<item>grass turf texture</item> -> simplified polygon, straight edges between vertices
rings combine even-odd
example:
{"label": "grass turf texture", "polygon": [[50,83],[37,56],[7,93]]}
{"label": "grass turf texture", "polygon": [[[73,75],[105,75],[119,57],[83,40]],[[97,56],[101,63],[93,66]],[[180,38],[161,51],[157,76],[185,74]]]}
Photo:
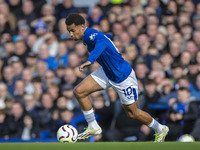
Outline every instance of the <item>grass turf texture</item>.
{"label": "grass turf texture", "polygon": [[50,143],[0,143],[0,150],[200,150],[200,142],[187,143],[173,142],[156,143],[152,142],[96,142],[92,143],[84,142],[78,142],[76,143]]}

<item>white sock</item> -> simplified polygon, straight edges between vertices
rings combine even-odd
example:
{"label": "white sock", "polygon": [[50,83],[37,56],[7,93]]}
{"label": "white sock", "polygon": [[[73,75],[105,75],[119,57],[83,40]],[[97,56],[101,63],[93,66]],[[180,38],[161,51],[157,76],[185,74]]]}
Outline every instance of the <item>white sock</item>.
{"label": "white sock", "polygon": [[96,121],[93,109],[92,109],[88,111],[82,111],[88,124],[88,128],[91,129],[95,129],[99,128],[99,126],[97,122]]}
{"label": "white sock", "polygon": [[162,125],[157,121],[153,118],[152,117],[152,122],[147,126],[151,128],[156,132],[154,133],[161,133],[162,131],[163,125]]}
{"label": "white sock", "polygon": [[97,129],[101,126],[99,126],[96,120],[93,121],[88,123],[88,128],[91,129]]}

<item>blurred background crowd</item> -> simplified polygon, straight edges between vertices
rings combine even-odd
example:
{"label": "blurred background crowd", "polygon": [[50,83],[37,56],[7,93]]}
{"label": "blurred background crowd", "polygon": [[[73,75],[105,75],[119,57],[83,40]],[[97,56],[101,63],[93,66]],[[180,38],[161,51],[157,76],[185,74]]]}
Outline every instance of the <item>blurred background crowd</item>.
{"label": "blurred background crowd", "polygon": [[[170,130],[167,140],[175,141],[180,136],[184,134],[191,134],[196,140],[200,140],[200,109],[199,105],[200,101],[200,5],[199,0],[97,0],[87,0],[88,5],[85,5],[83,1],[73,0],[0,0],[0,138],[6,139],[15,138],[27,140],[37,138],[55,138],[57,129],[63,124],[75,122],[77,130],[81,132],[86,124],[84,120],[79,119],[82,115],[81,110],[73,93],[73,88],[88,75],[100,66],[96,63],[83,72],[79,72],[78,68],[82,63],[86,61],[89,55],[86,48],[82,42],[76,42],[72,40],[66,30],[65,21],[66,16],[70,13],[80,13],[86,20],[87,26],[112,35],[114,43],[121,53],[125,60],[129,62],[135,71],[138,80],[139,90],[139,107],[148,112],[160,122],[169,126]],[[117,93],[111,87],[105,91],[97,92],[93,93],[90,97],[93,104],[98,121],[103,129],[103,135],[95,137],[95,141],[124,141],[137,140],[144,141],[153,140],[153,133],[148,127],[128,118],[121,107]]]}

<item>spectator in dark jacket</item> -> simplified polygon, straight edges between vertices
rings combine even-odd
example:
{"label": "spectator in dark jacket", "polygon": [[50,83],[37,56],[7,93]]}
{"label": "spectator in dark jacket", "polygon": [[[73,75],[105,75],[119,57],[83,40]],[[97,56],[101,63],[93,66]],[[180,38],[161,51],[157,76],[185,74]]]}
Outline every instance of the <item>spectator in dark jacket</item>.
{"label": "spectator in dark jacket", "polygon": [[199,114],[198,118],[195,122],[192,132],[190,133],[195,139],[196,140],[200,141],[200,127],[199,129],[200,125],[200,101],[197,101],[196,103],[199,107]]}
{"label": "spectator in dark jacket", "polygon": [[48,131],[50,130],[50,126],[51,124],[53,111],[54,109],[53,104],[53,100],[50,95],[51,94],[45,93],[42,95],[41,102],[42,106],[39,108],[37,112],[38,112],[37,116],[38,122],[38,124],[40,131]]}
{"label": "spectator in dark jacket", "polygon": [[7,139],[8,137],[8,125],[6,111],[5,109],[0,109],[0,138],[2,138]]}
{"label": "spectator in dark jacket", "polygon": [[168,140],[175,140],[182,134],[189,134],[191,131],[194,125],[194,123],[198,116],[198,105],[196,105],[196,101],[190,97],[190,93],[188,89],[186,88],[179,88],[178,91],[178,99],[171,99],[169,103],[170,104],[170,108],[167,117],[167,124],[170,129],[171,129],[168,134],[167,139]]}
{"label": "spectator in dark jacket", "polygon": [[12,114],[8,119],[8,126],[9,134],[9,138],[21,138],[21,135],[24,125],[23,121],[24,117],[25,114],[24,109],[21,103],[17,102],[15,102],[12,107]]}
{"label": "spectator in dark jacket", "polygon": [[32,1],[30,0],[26,0],[28,1],[24,1],[22,5],[22,13],[19,17],[18,15],[18,19],[22,21],[23,20],[26,24],[30,24],[31,22],[37,18],[36,14],[34,10],[34,5]]}
{"label": "spectator in dark jacket", "polygon": [[141,99],[141,105],[143,102],[143,110],[147,111],[148,112],[155,117],[158,117],[159,113],[158,115],[158,110],[157,112],[154,110],[149,109],[149,106],[147,105],[151,104],[155,104],[159,101],[158,100],[161,96],[161,94],[157,91],[156,86],[157,88],[157,85],[155,81],[151,79],[147,79],[145,82],[145,91],[146,91],[144,95],[144,99]]}
{"label": "spectator in dark jacket", "polygon": [[26,140],[34,139],[35,138],[39,138],[39,130],[37,126],[36,126],[32,117],[30,116],[32,115],[25,115],[23,120],[24,124],[24,127],[21,134],[21,139]]}
{"label": "spectator in dark jacket", "polygon": [[56,6],[55,10],[55,14],[57,21],[58,21],[63,18],[65,18],[69,15],[68,14],[77,12],[77,10],[73,5],[73,0],[63,0],[62,4],[60,4],[57,6]]}
{"label": "spectator in dark jacket", "polygon": [[101,139],[101,140],[105,140],[105,135],[106,133],[110,128],[114,114],[114,102],[110,101],[110,102],[109,106],[108,103],[106,106],[106,98],[105,100],[104,95],[99,92],[99,93],[96,94],[98,95],[93,95],[93,104],[95,109],[95,113],[99,115],[99,117],[98,121],[101,126],[103,130],[102,136],[104,137],[95,137],[95,140],[98,141]]}

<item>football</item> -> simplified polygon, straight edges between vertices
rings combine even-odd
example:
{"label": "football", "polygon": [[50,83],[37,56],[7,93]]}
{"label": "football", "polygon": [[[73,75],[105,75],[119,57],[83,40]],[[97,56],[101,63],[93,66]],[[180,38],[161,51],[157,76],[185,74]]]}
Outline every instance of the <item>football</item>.
{"label": "football", "polygon": [[57,134],[57,140],[62,143],[75,143],[77,140],[78,133],[76,129],[77,128],[75,128],[71,125],[67,124],[62,126],[58,129]]}
{"label": "football", "polygon": [[192,136],[188,134],[185,134],[181,136],[178,141],[181,142],[194,142],[195,140]]}

